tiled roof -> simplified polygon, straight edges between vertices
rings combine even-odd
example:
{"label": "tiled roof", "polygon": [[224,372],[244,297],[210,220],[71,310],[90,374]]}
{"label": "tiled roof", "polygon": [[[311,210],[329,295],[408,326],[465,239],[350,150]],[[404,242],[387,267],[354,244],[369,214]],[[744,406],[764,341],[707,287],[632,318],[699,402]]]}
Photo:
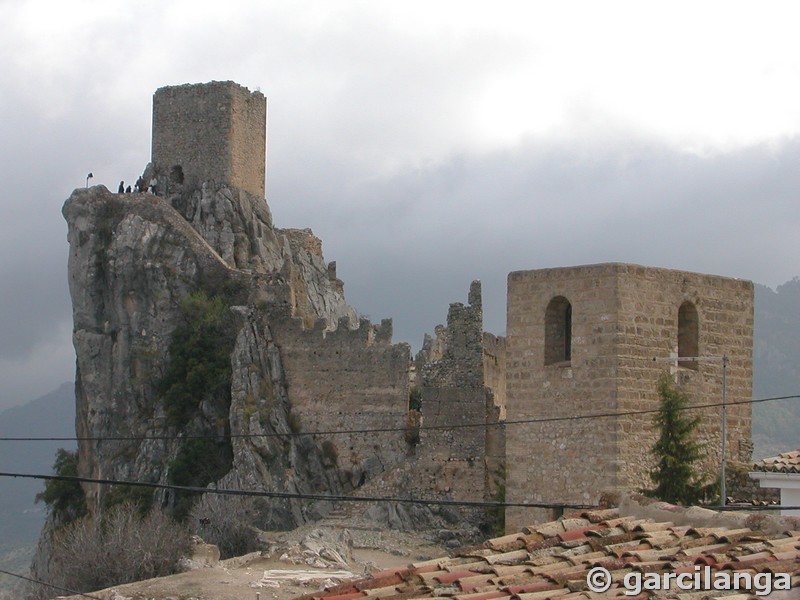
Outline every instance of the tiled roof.
{"label": "tiled roof", "polygon": [[757,471],[781,473],[800,473],[800,449],[783,453],[778,456],[764,459],[754,465],[754,469]]}
{"label": "tiled roof", "polygon": [[[726,592],[685,593],[665,593],[643,592],[637,596],[628,596],[622,583],[627,573],[686,573],[709,567],[712,574],[722,571],[748,573],[754,578],[757,573],[787,573],[794,588],[800,585],[800,531],[782,531],[773,527],[770,534],[746,527],[695,527],[632,517],[621,517],[617,509],[587,511],[573,517],[524,528],[521,532],[491,539],[480,545],[456,551],[453,556],[413,563],[406,568],[382,571],[369,578],[341,585],[303,598],[334,600],[380,599],[405,600],[448,597],[457,600],[545,600],[555,597],[559,600],[662,597],[681,598],[718,597]],[[588,590],[587,574],[593,567],[604,567],[611,573],[613,583],[607,591],[600,593]],[[741,598],[750,597],[746,591],[740,590]],[[755,516],[754,523],[765,517]]]}

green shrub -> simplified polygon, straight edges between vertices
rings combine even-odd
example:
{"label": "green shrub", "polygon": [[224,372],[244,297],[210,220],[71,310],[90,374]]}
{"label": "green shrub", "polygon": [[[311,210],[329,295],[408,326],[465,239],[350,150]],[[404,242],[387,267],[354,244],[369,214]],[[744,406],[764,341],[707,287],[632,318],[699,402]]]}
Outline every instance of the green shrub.
{"label": "green shrub", "polygon": [[153,492],[152,488],[119,484],[115,484],[107,488],[102,500],[101,507],[103,511],[107,511],[120,504],[128,504],[136,507],[142,516],[146,515],[153,507]]}
{"label": "green shrub", "polygon": [[[58,523],[63,524],[69,523],[84,516],[87,512],[85,495],[81,486],[77,481],[53,480],[46,480],[44,491],[36,495],[36,502],[44,501],[54,516]],[[68,451],[61,448],[56,451],[56,457],[53,467],[54,473],[59,476],[68,477],[78,477],[78,462],[77,451]]]}
{"label": "green shrub", "polygon": [[[232,447],[229,440],[221,441],[205,438],[192,438],[184,441],[179,450],[175,459],[169,465],[169,482],[174,485],[193,487],[204,487],[220,478],[231,470],[233,462],[233,456]],[[173,511],[174,516],[180,520],[185,519],[191,509],[193,503],[199,494],[188,492],[181,492],[176,490]]]}
{"label": "green shrub", "polygon": [[192,418],[204,398],[222,400],[226,409],[230,403],[231,364],[230,357],[235,340],[234,322],[227,305],[220,297],[208,297],[202,292],[196,292],[184,298],[181,303],[183,322],[174,330],[169,349],[169,363],[159,386],[170,425],[185,426]]}
{"label": "green shrub", "polygon": [[422,405],[422,392],[420,388],[415,387],[411,389],[409,396],[409,410],[421,411]]}
{"label": "green shrub", "polygon": [[338,461],[338,450],[333,442],[329,440],[325,440],[322,444],[322,451],[324,464],[331,467],[336,465]]}

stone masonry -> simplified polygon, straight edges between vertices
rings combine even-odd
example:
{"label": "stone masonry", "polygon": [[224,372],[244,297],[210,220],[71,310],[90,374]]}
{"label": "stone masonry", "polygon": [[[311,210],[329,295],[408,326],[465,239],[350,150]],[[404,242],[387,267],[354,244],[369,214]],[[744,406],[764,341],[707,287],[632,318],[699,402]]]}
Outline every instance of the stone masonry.
{"label": "stone masonry", "polygon": [[259,91],[251,92],[246,88],[230,81],[195,85],[180,85],[160,88],[154,95],[153,108],[152,163],[159,178],[159,185],[167,185],[170,191],[182,186],[189,191],[196,189],[204,182],[213,182],[218,186],[224,184],[263,199],[265,193],[266,129],[266,99]]}
{"label": "stone masonry", "polygon": [[[391,344],[392,329],[390,320],[384,320],[378,327],[363,318],[356,329],[351,329],[349,319],[343,316],[335,330],[326,332],[327,323],[320,318],[314,328],[306,329],[300,318],[273,320],[272,331],[280,350],[292,407],[292,425],[299,431],[330,432],[316,436],[326,452],[326,459],[336,464],[348,477],[354,489],[404,459],[409,452],[404,433],[409,394],[410,349],[407,344]],[[335,433],[341,431],[385,429],[393,427],[397,430],[377,433]]]}
{"label": "stone masonry", "polygon": [[[506,488],[508,501],[546,503],[568,502],[595,504],[603,491],[640,489],[651,485],[647,474],[652,467],[650,449],[656,437],[650,414],[518,424],[512,421],[655,409],[659,403],[655,384],[662,370],[670,370],[693,404],[708,404],[722,401],[722,355],[728,355],[727,391],[727,458],[745,460],[750,447],[751,405],[734,403],[751,399],[753,304],[753,285],[748,281],[626,264],[601,264],[597,265],[512,272],[508,278],[507,347],[507,389]],[[694,411],[701,418],[699,441],[705,444],[706,457],[701,466],[711,479],[718,475],[721,446],[721,409],[717,407]],[[541,510],[508,509],[506,525],[511,531],[547,516]],[[703,363],[680,359],[694,356],[703,357]]]}
{"label": "stone masonry", "polygon": [[420,497],[457,499],[471,501],[495,500],[502,492],[502,484],[497,481],[502,474],[504,442],[500,416],[505,407],[501,405],[505,380],[502,370],[505,349],[502,338],[483,333],[483,315],[480,281],[473,281],[470,287],[467,304],[453,303],[449,308],[446,327],[437,327],[435,339],[427,337],[423,349],[415,358],[421,396],[422,429],[415,459],[416,481],[413,486]]}

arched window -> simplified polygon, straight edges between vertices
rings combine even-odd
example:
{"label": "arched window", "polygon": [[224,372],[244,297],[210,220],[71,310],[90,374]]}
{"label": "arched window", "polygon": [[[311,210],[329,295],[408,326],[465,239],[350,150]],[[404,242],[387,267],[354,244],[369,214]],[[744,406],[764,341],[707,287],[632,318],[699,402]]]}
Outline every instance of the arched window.
{"label": "arched window", "polygon": [[678,314],[678,364],[682,367],[698,370],[698,362],[687,360],[682,361],[679,359],[699,356],[699,323],[698,314],[695,306],[691,302],[687,301],[680,306]]}
{"label": "arched window", "polygon": [[545,322],[545,365],[571,361],[572,313],[572,306],[564,296],[557,296],[550,301],[546,309]]}

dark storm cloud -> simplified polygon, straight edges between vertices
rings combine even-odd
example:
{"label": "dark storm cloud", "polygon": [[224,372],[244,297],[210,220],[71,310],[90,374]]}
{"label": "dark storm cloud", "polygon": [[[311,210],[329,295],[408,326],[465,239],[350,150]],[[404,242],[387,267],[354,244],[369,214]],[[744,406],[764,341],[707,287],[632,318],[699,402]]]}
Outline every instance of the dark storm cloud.
{"label": "dark storm cloud", "polygon": [[[336,259],[351,303],[375,319],[394,316],[396,337],[418,346],[423,333],[444,320],[448,303],[465,300],[470,280],[483,279],[486,328],[500,334],[504,329],[505,280],[508,271],[613,261],[629,262],[746,278],[775,285],[799,273],[796,234],[800,220],[794,209],[800,176],[795,166],[800,158],[800,141],[792,138],[779,145],[757,147],[705,158],[641,140],[622,139],[588,146],[530,142],[515,149],[482,156],[455,157],[425,169],[407,170],[356,188],[318,187],[317,182],[294,183],[309,224],[324,239],[327,259]],[[323,167],[317,171],[338,180]]]}
{"label": "dark storm cloud", "polygon": [[[0,108],[5,116],[0,147],[0,290],[0,408],[55,388],[73,368],[69,337],[71,318],[66,279],[66,226],[60,214],[62,203],[92,170],[94,180],[114,190],[119,180],[133,181],[149,160],[151,97],[157,86],[230,79],[265,92],[269,102],[267,194],[278,227],[311,227],[323,240],[327,260],[336,260],[350,303],[374,319],[394,317],[396,339],[419,345],[423,334],[445,319],[448,303],[465,300],[471,279],[483,280],[487,330],[504,330],[505,277],[510,270],[609,261],[626,261],[742,277],[774,286],[798,274],[796,199],[799,146],[797,139],[699,156],[644,136],[602,112],[618,97],[617,87],[629,83],[629,73],[604,71],[613,62],[596,47],[588,55],[581,38],[597,28],[548,40],[546,14],[535,33],[502,24],[516,11],[471,14],[461,5],[451,14],[439,6],[437,26],[417,17],[414,6],[395,15],[373,3],[240,3],[233,0],[226,12],[199,2],[87,3],[53,4],[45,14],[31,2],[0,3],[0,16],[7,28],[0,44],[4,80]],[[489,125],[505,112],[533,119],[519,125],[519,136],[493,136]],[[666,80],[656,102],[637,86],[637,104],[658,115],[669,91]],[[764,110],[738,115],[729,127],[752,121],[757,132]],[[775,128],[754,139],[775,139],[775,131],[796,131],[795,124],[777,119]],[[577,104],[573,114],[549,111],[562,102]],[[624,33],[619,31],[618,50],[630,59]],[[538,99],[551,119],[539,122]],[[774,66],[771,56],[756,58],[757,65]],[[675,55],[659,55],[671,69]],[[419,6],[420,16],[435,10],[431,5]],[[588,59],[593,72],[577,70]],[[540,131],[540,136],[523,138],[524,131]],[[514,118],[504,124],[514,132]]]}

